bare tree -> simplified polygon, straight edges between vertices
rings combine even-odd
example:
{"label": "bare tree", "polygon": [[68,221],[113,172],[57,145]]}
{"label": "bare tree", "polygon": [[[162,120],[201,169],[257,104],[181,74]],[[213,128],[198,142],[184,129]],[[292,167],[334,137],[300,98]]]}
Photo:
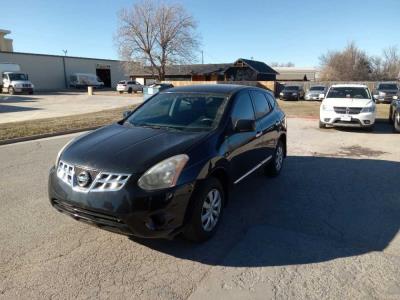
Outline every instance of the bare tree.
{"label": "bare tree", "polygon": [[372,71],[369,58],[366,53],[357,47],[354,42],[350,42],[343,51],[331,51],[320,57],[321,67],[321,79],[326,80],[332,80],[355,81],[368,80]]}
{"label": "bare tree", "polygon": [[382,71],[384,79],[389,80],[396,80],[400,72],[400,55],[397,47],[393,46],[391,46],[383,50],[383,69]]}
{"label": "bare tree", "polygon": [[[119,14],[119,28],[117,32],[116,40],[122,59],[127,61],[126,68],[132,67],[131,61],[132,62],[140,62],[142,66],[150,66],[153,73],[157,75],[160,80],[164,80],[165,76],[165,69],[168,64],[183,63],[188,63],[195,60],[195,53],[199,45],[199,39],[196,30],[197,26],[195,21],[182,5],[178,4],[169,4],[152,0],[143,0],[128,9],[122,9]],[[138,68],[135,64],[132,68]]]}

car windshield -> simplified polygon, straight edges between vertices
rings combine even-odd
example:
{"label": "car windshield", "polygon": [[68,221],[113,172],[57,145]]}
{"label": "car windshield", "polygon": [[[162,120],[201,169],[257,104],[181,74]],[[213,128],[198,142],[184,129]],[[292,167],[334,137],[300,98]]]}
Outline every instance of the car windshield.
{"label": "car windshield", "polygon": [[286,91],[298,91],[299,89],[299,87],[297,86],[288,86],[283,89]]}
{"label": "car windshield", "polygon": [[209,131],[217,127],[224,112],[228,97],[224,95],[189,93],[159,93],[146,102],[131,115],[125,122],[127,124],[137,126],[161,128],[190,131]]}
{"label": "car windshield", "polygon": [[378,89],[387,90],[397,90],[398,88],[399,87],[395,84],[380,84],[378,88]]}
{"label": "car windshield", "polygon": [[325,87],[321,86],[314,86],[310,88],[310,91],[324,91]]}
{"label": "car windshield", "polygon": [[368,89],[361,87],[335,87],[330,89],[327,98],[352,98],[363,99],[367,99],[371,98]]}
{"label": "car windshield", "polygon": [[28,80],[28,76],[26,74],[20,73],[12,73],[8,75],[10,76],[9,77],[11,81],[24,81]]}

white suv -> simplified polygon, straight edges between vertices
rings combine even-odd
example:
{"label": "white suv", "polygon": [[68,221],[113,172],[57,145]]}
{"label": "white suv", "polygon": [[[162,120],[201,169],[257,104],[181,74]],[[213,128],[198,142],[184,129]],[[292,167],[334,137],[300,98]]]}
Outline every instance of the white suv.
{"label": "white suv", "polygon": [[373,98],[367,86],[356,84],[342,84],[338,85],[332,85],[329,89],[320,107],[320,116],[319,127],[324,129],[327,125],[331,126],[344,127],[357,127],[372,130],[375,122],[376,114],[376,106]]}
{"label": "white suv", "polygon": [[119,81],[116,89],[121,95],[123,92],[132,93],[132,92],[137,93],[138,91],[143,92],[143,85],[142,85],[136,81],[130,81],[122,80],[124,81]]}

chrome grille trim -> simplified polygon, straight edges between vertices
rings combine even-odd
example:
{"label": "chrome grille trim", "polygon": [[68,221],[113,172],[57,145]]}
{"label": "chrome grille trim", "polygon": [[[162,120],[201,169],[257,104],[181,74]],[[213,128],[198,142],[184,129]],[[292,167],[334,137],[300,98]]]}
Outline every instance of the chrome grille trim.
{"label": "chrome grille trim", "polygon": [[342,114],[359,114],[361,112],[362,108],[363,107],[334,107],[334,109],[335,113]]}
{"label": "chrome grille trim", "polygon": [[[93,180],[89,186],[84,188],[79,186],[77,182],[75,171],[75,166],[74,166],[63,161],[60,161],[57,170],[57,177],[63,181],[63,182],[72,187],[74,191],[86,193],[91,192],[101,192],[118,191],[122,189],[129,179],[131,175],[129,174],[116,173],[104,172],[99,172],[97,176]],[[76,168],[83,169],[87,169],[80,166]]]}

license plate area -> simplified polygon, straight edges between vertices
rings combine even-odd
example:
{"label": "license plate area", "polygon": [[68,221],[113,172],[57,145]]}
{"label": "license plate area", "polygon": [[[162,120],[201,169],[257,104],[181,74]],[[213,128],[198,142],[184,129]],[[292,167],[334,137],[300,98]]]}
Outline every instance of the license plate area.
{"label": "license plate area", "polygon": [[340,118],[341,121],[347,121],[348,122],[352,121],[352,117],[348,115],[342,115]]}

